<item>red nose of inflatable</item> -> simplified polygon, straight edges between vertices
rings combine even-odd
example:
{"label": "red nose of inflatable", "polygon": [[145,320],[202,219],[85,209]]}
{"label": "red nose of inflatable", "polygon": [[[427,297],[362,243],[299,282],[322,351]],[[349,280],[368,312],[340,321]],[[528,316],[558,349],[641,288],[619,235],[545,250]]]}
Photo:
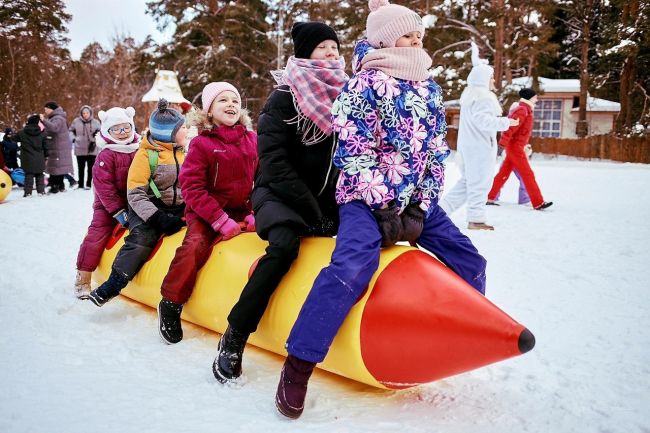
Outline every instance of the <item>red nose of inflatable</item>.
{"label": "red nose of inflatable", "polygon": [[361,353],[367,369],[378,381],[387,387],[396,389],[414,386],[470,370],[524,353],[534,348],[535,340],[533,334],[498,308],[449,269],[430,256],[420,251],[410,251],[401,255],[389,264],[380,274],[365,308],[361,322]]}

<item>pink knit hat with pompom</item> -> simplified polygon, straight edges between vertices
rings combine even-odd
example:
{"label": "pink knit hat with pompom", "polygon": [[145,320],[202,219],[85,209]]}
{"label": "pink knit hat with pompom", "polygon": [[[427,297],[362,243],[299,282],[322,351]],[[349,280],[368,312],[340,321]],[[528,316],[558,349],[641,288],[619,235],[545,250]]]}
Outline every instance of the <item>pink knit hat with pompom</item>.
{"label": "pink knit hat with pompom", "polygon": [[202,111],[206,116],[213,102],[219,94],[225,91],[231,91],[236,94],[241,103],[241,98],[239,93],[237,89],[231,84],[227,82],[212,82],[205,86],[202,92]]}
{"label": "pink knit hat with pompom", "polygon": [[375,48],[390,48],[394,47],[397,40],[406,34],[415,31],[419,31],[423,37],[425,29],[421,18],[418,14],[404,6],[392,4],[387,0],[369,0],[369,6],[370,12],[367,19],[366,34],[369,43]]}

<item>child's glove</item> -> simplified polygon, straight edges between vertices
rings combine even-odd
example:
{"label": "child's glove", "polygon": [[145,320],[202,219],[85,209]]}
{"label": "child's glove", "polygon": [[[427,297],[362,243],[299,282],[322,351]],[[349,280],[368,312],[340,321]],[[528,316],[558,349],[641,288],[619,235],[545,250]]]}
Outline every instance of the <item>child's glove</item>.
{"label": "child's glove", "polygon": [[253,214],[249,214],[244,218],[244,222],[246,227],[246,231],[249,232],[255,232],[256,227],[255,222],[255,218]]}
{"label": "child's glove", "polygon": [[179,231],[185,225],[185,221],[180,217],[166,213],[161,210],[157,210],[148,221],[166,235],[171,235]]}
{"label": "child's glove", "polygon": [[121,209],[113,215],[113,218],[115,218],[119,224],[126,228],[128,228],[128,213],[125,209]]}
{"label": "child's glove", "polygon": [[403,231],[401,240],[407,241],[413,244],[419,238],[423,230],[425,216],[425,212],[419,207],[419,203],[407,206],[401,216]]}
{"label": "child's glove", "polygon": [[220,227],[219,230],[223,236],[223,240],[228,240],[236,236],[241,233],[241,228],[239,224],[229,217]]}
{"label": "child's glove", "polygon": [[403,232],[402,222],[398,213],[398,209],[394,203],[388,207],[383,209],[377,209],[373,211],[374,216],[377,221],[382,238],[381,247],[387,247],[393,245],[402,238],[402,230]]}

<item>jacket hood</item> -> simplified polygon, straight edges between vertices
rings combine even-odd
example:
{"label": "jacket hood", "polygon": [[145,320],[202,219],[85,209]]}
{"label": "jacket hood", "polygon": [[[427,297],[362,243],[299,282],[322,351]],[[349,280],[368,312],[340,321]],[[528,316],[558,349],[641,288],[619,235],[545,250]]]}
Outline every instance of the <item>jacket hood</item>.
{"label": "jacket hood", "polygon": [[467,83],[469,86],[482,87],[489,89],[490,85],[490,80],[494,73],[494,69],[489,64],[488,60],[480,58],[478,46],[472,40],[471,45],[471,51],[472,69],[469,74],[467,79]]}
{"label": "jacket hood", "polygon": [[[84,105],[80,108],[79,113],[79,117],[82,121],[86,122],[89,122],[93,120],[94,112],[94,110],[88,105]],[[89,116],[88,120],[84,120],[83,117],[82,112],[87,109],[90,113],[90,118]]]}
{"label": "jacket hood", "polygon": [[57,107],[56,109],[52,111],[48,117],[48,119],[50,119],[56,116],[62,116],[65,118],[67,117],[67,113],[64,111],[62,107]]}
{"label": "jacket hood", "polygon": [[356,43],[353,53],[352,68],[352,72],[355,74],[362,70],[362,61],[365,56],[371,51],[375,50],[366,39],[362,39]]}
{"label": "jacket hood", "polygon": [[24,127],[24,132],[27,134],[31,136],[37,136],[41,134],[42,132],[38,125],[29,124]]}

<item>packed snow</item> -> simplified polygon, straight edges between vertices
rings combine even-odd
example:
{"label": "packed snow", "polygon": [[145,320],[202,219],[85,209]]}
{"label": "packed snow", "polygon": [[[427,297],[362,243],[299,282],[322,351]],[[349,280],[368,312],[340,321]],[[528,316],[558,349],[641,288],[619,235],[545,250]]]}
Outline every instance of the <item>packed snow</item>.
{"label": "packed snow", "polygon": [[[513,176],[502,194],[503,205],[489,208],[489,222],[497,226],[494,232],[466,232],[488,260],[488,298],[534,333],[538,343],[531,353],[454,377],[403,391],[380,390],[317,370],[311,381],[304,414],[297,422],[276,415],[274,395],[283,358],[248,345],[244,356],[244,379],[232,386],[222,386],[213,378],[211,370],[219,335],[184,322],[185,339],[174,347],[163,344],[158,334],[156,311],[121,297],[101,308],[73,297],[76,252],[91,217],[92,191],[77,190],[46,197],[22,198],[22,190],[15,189],[0,207],[0,220],[3,229],[0,280],[0,364],[0,433],[197,432],[447,432],[451,433],[514,432],[595,432],[646,433],[650,431],[650,313],[650,251],[650,165],[534,158],[533,166],[545,198],[556,204],[542,213],[516,204],[516,182]],[[448,164],[448,185],[455,183],[459,173],[453,161]],[[463,209],[452,217],[459,226],[466,227]]]}

